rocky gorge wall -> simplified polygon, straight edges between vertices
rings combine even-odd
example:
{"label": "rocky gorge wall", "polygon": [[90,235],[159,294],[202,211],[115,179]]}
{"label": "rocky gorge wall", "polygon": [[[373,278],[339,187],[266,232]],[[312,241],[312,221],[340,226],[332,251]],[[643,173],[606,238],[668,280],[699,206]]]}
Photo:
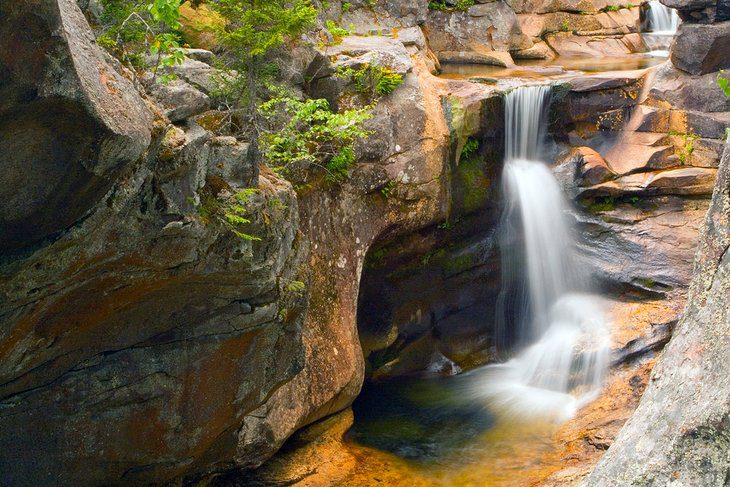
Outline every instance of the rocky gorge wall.
{"label": "rocky gorge wall", "polygon": [[[727,371],[730,282],[728,277],[730,228],[727,223],[730,212],[730,146],[726,143],[715,182],[712,202],[702,225],[687,305],[675,332],[652,373],[650,383],[636,411],[586,482],[586,485],[726,485],[730,474],[728,423]],[[714,70],[727,67],[730,62],[727,53],[730,31],[727,2],[668,2],[667,6],[678,8],[683,21],[672,49],[671,62],[658,75],[673,82],[674,93],[666,92],[666,96],[679,97],[685,106],[719,107],[716,111],[727,111],[727,100],[717,100],[702,90],[703,80],[715,76]],[[677,86],[676,79],[689,80]]]}
{"label": "rocky gorge wall", "polygon": [[[221,113],[213,109],[211,53],[192,49],[185,64],[174,68],[178,79],[163,87],[137,80],[94,44],[93,35],[75,2],[14,0],[2,5],[0,31],[11,42],[0,46],[2,154],[10,154],[2,180],[3,199],[0,246],[0,471],[8,485],[99,485],[194,480],[212,473],[262,464],[296,429],[348,406],[358,394],[366,370],[356,322],[363,268],[383,247],[415,241],[416,251],[385,253],[387,263],[403,257],[419,263],[419,272],[435,272],[459,290],[486,279],[494,287],[496,249],[487,238],[497,212],[502,113],[500,89],[468,82],[439,80],[430,74],[439,62],[427,46],[438,42],[427,23],[454,22],[467,13],[429,12],[425,4],[385,3],[385,15],[373,17],[365,4],[342,13],[342,24],[387,34],[348,37],[324,56],[306,48],[295,56],[293,77],[308,94],[336,101],[350,88],[332,75],[337,65],[359,66],[377,57],[405,78],[403,85],[377,105],[368,126],[375,133],[357,149],[360,162],[343,185],[334,187],[305,172],[286,180],[266,168],[251,165],[246,142],[211,131]],[[582,148],[564,159],[565,186],[589,206],[611,196],[616,206],[582,214],[590,263],[610,288],[663,295],[686,286],[698,217],[705,210],[717,159],[717,132],[728,109],[718,97],[697,93],[714,74],[695,77],[672,71],[650,102],[640,104],[653,114],[652,130],[667,136],[647,144],[662,153],[662,165],[621,169],[622,162],[584,158],[602,128],[621,132],[617,125],[637,104],[644,74],[600,81],[577,81],[561,95],[571,116],[554,118],[555,153]],[[679,148],[664,124],[686,123],[699,133],[708,151],[696,150],[698,173],[681,173],[644,186],[620,179],[643,171],[655,176],[679,161],[670,158]],[[428,345],[428,352],[478,339],[467,351],[442,349],[449,357],[477,357],[486,347],[467,312],[417,328],[420,333],[464,321],[464,336]],[[210,215],[251,186],[258,189],[246,203],[249,231],[261,241],[241,240]],[[522,43],[496,51],[529,50],[545,34],[520,34],[519,12],[489,20]],[[413,323],[414,303],[395,294],[396,334]],[[477,158],[461,158],[462,149],[469,136],[481,142]],[[486,294],[464,293],[470,300],[442,310],[467,310]],[[476,4],[477,10],[504,10],[506,3]],[[547,17],[575,6],[542,8]],[[474,14],[479,20],[479,36],[491,16]],[[475,36],[467,21],[458,38]],[[660,268],[664,258],[673,262],[669,274]],[[646,199],[646,207],[630,203],[633,196]],[[438,257],[423,267],[422,256]]]}
{"label": "rocky gorge wall", "polygon": [[[405,79],[396,96],[381,102],[369,124],[376,134],[358,150],[363,162],[341,188],[326,185],[323,177],[295,180],[296,188],[268,169],[251,166],[247,143],[207,130],[221,114],[211,110],[211,52],[192,50],[171,84],[155,86],[132,76],[94,44],[92,32],[75,2],[66,0],[45,4],[21,0],[2,4],[2,32],[13,41],[0,51],[4,96],[0,116],[3,152],[11,155],[2,191],[21,186],[29,191],[8,197],[2,213],[3,255],[0,284],[0,402],[0,468],[3,485],[97,485],[160,482],[262,463],[297,428],[348,405],[360,390],[364,365],[354,323],[359,275],[366,249],[376,236],[413,230],[442,219],[448,207],[449,133],[422,59],[407,52],[425,45],[421,33],[406,43],[382,38],[342,55],[356,66],[378,50]],[[238,238],[217,216],[244,188],[257,188],[244,199],[252,240]],[[300,80],[313,63],[330,61],[312,52],[301,57]],[[388,184],[392,194],[386,200],[379,190]],[[331,77],[334,68],[327,66],[321,78]],[[25,165],[28,160],[38,165],[32,172]]]}

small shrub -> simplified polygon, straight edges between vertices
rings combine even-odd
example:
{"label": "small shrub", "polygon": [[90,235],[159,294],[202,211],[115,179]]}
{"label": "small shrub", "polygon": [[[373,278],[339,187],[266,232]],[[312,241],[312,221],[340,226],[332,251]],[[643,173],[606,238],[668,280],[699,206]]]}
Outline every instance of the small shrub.
{"label": "small shrub", "polygon": [[563,20],[561,24],[561,31],[564,32],[568,32],[570,28],[568,19],[567,18]]}
{"label": "small shrub", "polygon": [[692,133],[682,133],[675,131],[670,131],[668,135],[671,135],[683,137],[684,143],[682,147],[678,151],[677,155],[680,161],[684,164],[689,163],[692,155],[694,151],[694,141],[700,137],[696,134]]}
{"label": "small shrub", "polygon": [[332,20],[327,20],[326,23],[327,30],[331,33],[337,43],[341,42],[341,38],[350,35],[351,33],[350,31],[339,26],[338,26],[336,22]]}
{"label": "small shrub", "polygon": [[351,3],[347,2],[346,2],[342,4],[342,12],[345,13],[351,10]]}
{"label": "small shrub", "polygon": [[403,81],[403,77],[389,69],[375,64],[369,64],[359,69],[341,69],[337,72],[337,76],[341,78],[351,78],[355,85],[355,90],[359,93],[368,95],[370,99],[374,101],[380,97],[385,96],[393,92]]}
{"label": "small shrub", "polygon": [[[151,68],[153,75],[153,81],[165,83],[175,77],[171,74],[157,76],[159,68],[182,63],[185,57],[180,44],[180,36],[178,30],[181,26],[179,21],[181,0],[149,0],[134,2],[126,0],[102,0],[103,12],[100,19],[102,32],[96,39],[98,45],[104,48],[133,70]],[[156,59],[150,66],[145,61],[145,56],[148,52]]]}
{"label": "small shrub", "polygon": [[469,137],[465,143],[462,149],[460,157],[461,159],[465,159],[470,157],[476,152],[479,147],[479,141],[473,138]]}
{"label": "small shrub", "polygon": [[615,12],[619,11],[621,7],[617,5],[610,5],[604,8],[606,9],[603,9],[607,12]]}
{"label": "small shrub", "polygon": [[730,79],[724,76],[725,71],[721,69],[717,76],[716,81],[719,86],[722,90],[726,97],[730,97]]}
{"label": "small shrub", "polygon": [[261,104],[261,112],[272,123],[262,138],[262,147],[266,157],[276,170],[287,171],[297,164],[307,163],[325,169],[328,181],[342,181],[347,175],[347,171],[354,163],[356,159],[353,146],[356,141],[365,138],[371,133],[363,128],[363,122],[371,117],[369,107],[356,109],[344,110],[338,113],[333,112],[326,99],[310,99],[301,101],[290,96],[283,95]]}
{"label": "small shrub", "polygon": [[198,213],[202,220],[207,223],[215,221],[221,224],[235,235],[245,240],[254,241],[262,240],[260,238],[244,232],[244,226],[252,222],[246,216],[248,210],[244,207],[250,198],[257,190],[256,188],[248,188],[238,192],[230,199],[226,201],[222,201],[215,197],[210,195],[204,195],[198,208]]}

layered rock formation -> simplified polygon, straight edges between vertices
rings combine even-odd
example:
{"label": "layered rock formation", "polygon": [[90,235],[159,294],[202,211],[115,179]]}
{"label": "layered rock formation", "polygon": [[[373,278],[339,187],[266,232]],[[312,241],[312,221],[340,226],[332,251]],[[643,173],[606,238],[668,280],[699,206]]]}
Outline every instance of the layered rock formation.
{"label": "layered rock formation", "polygon": [[[726,485],[730,474],[728,423],[730,413],[727,389],[730,312],[728,297],[730,293],[729,225],[730,205],[730,146],[726,143],[715,183],[712,201],[701,231],[688,303],[674,335],[652,373],[651,382],[636,411],[587,481],[585,485]],[[711,3],[691,2],[678,4],[666,3],[679,9],[684,22],[673,48],[671,66],[666,67],[674,76],[698,87],[704,85],[703,80],[715,76],[710,71],[728,66],[727,49],[708,51],[698,47],[700,55],[687,49],[700,39],[705,48],[727,43],[728,28],[725,2]],[[716,96],[710,96],[709,86],[706,91],[685,90],[685,99],[697,106],[710,107],[723,106]],[[681,74],[682,69],[690,74]]]}
{"label": "layered rock formation", "polygon": [[651,374],[651,382],[636,411],[587,481],[585,485],[726,485],[730,470],[728,424],[730,413],[727,382],[730,357],[730,303],[727,298],[730,294],[730,225],[727,220],[730,213],[730,144],[726,146],[715,186],[712,202],[702,228],[688,304],[673,337]]}
{"label": "layered rock formation", "polygon": [[395,32],[404,27],[421,26],[428,39],[430,47],[441,61],[509,66],[514,64],[513,59],[551,59],[558,55],[591,57],[602,56],[620,56],[649,50],[639,33],[639,6],[626,1],[522,1],[518,2],[482,1],[463,3],[439,0],[428,3],[387,2],[381,5],[368,2],[351,2],[335,3],[329,10],[330,17],[341,18],[341,24],[360,34]]}
{"label": "layered rock formation", "polygon": [[[489,233],[496,219],[502,118],[500,90],[465,82],[448,82],[429,76],[439,63],[426,46],[435,44],[444,59],[479,56],[509,64],[510,56],[552,56],[544,41],[571,36],[622,44],[631,39],[636,7],[609,13],[603,5],[522,5],[513,9],[502,2],[476,4],[466,12],[429,11],[424,4],[388,3],[382,16],[356,1],[341,18],[363,32],[394,28],[391,36],[352,36],[323,54],[307,49],[293,57],[291,79],[311,95],[328,98],[334,107],[351,95],[352,87],[332,74],[337,66],[360,66],[375,59],[404,76],[404,84],[377,104],[369,128],[375,133],[357,148],[360,161],[345,184],[333,187],[308,171],[291,176],[292,182],[249,162],[247,143],[210,132],[223,115],[212,108],[210,51],[192,51],[170,85],[145,84],[149,93],[140,93],[121,68],[95,45],[90,30],[73,0],[43,3],[15,0],[0,6],[0,33],[10,41],[0,46],[0,150],[10,161],[1,181],[0,340],[0,467],[3,485],[144,483],[196,478],[221,471],[261,465],[296,429],[348,406],[358,394],[365,371],[356,315],[363,265],[393,245],[406,248],[380,256],[402,273],[397,277],[368,274],[364,286],[392,285],[390,330],[363,337],[367,350],[401,354],[411,338],[428,337],[409,349],[428,358],[415,366],[427,367],[435,350],[465,366],[489,360],[484,330],[475,328],[494,291],[498,253]],[[577,81],[562,93],[570,116],[554,118],[555,153],[568,150],[566,186],[592,210],[577,216],[590,243],[584,250],[607,288],[657,297],[687,285],[695,217],[705,210],[727,103],[709,92],[718,60],[709,53],[686,74],[671,66],[662,68],[661,81],[644,104],[646,135],[625,143],[641,146],[641,163],[599,155],[599,128],[617,128],[636,106],[643,75]],[[239,238],[215,215],[236,201],[244,205],[253,241]],[[676,155],[688,133],[699,134],[688,164],[679,164]],[[628,355],[656,348],[664,336],[620,345]],[[469,138],[480,142],[476,157],[460,157]],[[422,289],[425,283],[448,290],[436,300]],[[576,33],[561,33],[565,19],[576,24]]]}

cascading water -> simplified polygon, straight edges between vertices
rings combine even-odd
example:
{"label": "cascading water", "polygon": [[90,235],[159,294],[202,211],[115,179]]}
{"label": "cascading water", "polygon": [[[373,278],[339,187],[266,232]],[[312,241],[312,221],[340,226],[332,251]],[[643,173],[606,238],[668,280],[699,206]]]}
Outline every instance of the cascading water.
{"label": "cascading water", "polygon": [[675,34],[679,24],[679,18],[676,10],[667,7],[657,0],[653,0],[647,3],[650,5],[646,12],[649,31],[655,34],[662,35],[673,35]]}
{"label": "cascading water", "polygon": [[676,10],[667,7],[657,0],[648,1],[648,7],[645,11],[646,19],[645,26],[646,28],[642,35],[646,44],[652,50],[648,55],[660,57],[667,57],[669,54],[668,50],[672,39],[676,32],[679,24],[679,17]]}
{"label": "cascading water", "polygon": [[504,342],[520,344],[523,350],[506,363],[489,366],[477,372],[475,376],[479,378],[478,395],[487,398],[493,410],[501,414],[523,418],[540,418],[561,421],[571,418],[580,406],[593,399],[601,389],[608,358],[609,333],[596,298],[578,293],[586,288],[587,278],[581,274],[572,255],[571,229],[566,219],[567,205],[560,188],[547,166],[538,161],[543,129],[550,96],[550,85],[517,88],[506,96],[506,159],[504,174],[505,207],[502,220],[503,286],[498,302],[498,333]]}

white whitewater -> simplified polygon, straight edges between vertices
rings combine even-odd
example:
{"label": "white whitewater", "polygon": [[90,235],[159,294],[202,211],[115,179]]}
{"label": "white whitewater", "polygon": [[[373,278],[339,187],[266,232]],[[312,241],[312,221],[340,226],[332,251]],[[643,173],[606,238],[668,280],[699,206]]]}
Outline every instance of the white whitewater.
{"label": "white whitewater", "polygon": [[657,0],[648,1],[649,7],[646,13],[648,22],[648,27],[650,32],[656,35],[675,35],[679,24],[679,17],[676,10],[667,7]]}
{"label": "white whitewater", "polygon": [[[560,187],[545,163],[538,162],[551,86],[531,86],[517,89],[508,94],[505,101],[507,126],[505,139],[507,156],[504,171],[505,206],[501,230],[510,236],[502,242],[515,241],[514,236],[519,235],[519,245],[503,245],[503,262],[512,263],[512,268],[503,269],[503,289],[499,298],[498,313],[509,309],[503,305],[507,301],[518,303],[506,319],[498,319],[498,323],[521,329],[517,332],[505,329],[500,332],[512,337],[512,342],[522,346],[515,357],[503,364],[489,366],[474,372],[479,384],[474,392],[487,399],[491,408],[500,415],[522,419],[545,419],[559,422],[571,418],[581,406],[595,398],[601,389],[608,361],[609,333],[596,298],[583,293],[586,287],[587,277],[582,275],[573,257],[571,229],[566,216],[568,207]],[[515,263],[519,264],[522,278],[515,279]]]}

